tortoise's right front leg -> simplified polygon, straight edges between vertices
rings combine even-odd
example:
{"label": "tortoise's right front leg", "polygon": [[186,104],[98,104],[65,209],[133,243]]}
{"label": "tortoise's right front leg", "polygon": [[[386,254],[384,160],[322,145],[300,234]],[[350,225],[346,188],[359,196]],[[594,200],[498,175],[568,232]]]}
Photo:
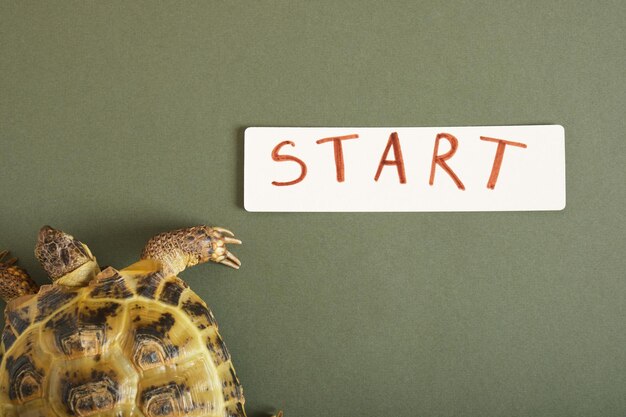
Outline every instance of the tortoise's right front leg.
{"label": "tortoise's right front leg", "polygon": [[7,302],[24,295],[37,293],[39,288],[37,284],[33,281],[24,269],[16,265],[17,259],[13,258],[6,261],[2,260],[8,255],[8,251],[0,251],[0,298]]}
{"label": "tortoise's right front leg", "polygon": [[153,259],[161,262],[166,272],[175,275],[188,267],[209,261],[220,263],[238,269],[241,264],[238,258],[227,249],[226,244],[241,244],[240,240],[234,238],[234,234],[226,229],[218,227],[211,227],[202,225],[159,234],[150,239],[142,252],[141,259]]}

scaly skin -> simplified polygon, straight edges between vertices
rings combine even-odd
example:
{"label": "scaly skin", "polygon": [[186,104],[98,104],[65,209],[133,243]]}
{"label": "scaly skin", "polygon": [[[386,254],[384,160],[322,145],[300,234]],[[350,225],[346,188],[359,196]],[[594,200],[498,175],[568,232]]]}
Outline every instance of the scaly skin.
{"label": "scaly skin", "polygon": [[35,248],[35,255],[50,278],[54,281],[75,270],[84,264],[94,259],[86,246],[72,236],[49,226],[44,226],[39,230],[38,241]]}
{"label": "scaly skin", "polygon": [[0,254],[0,298],[7,302],[24,295],[31,294],[36,294],[39,289],[39,287],[30,277],[24,269],[16,265],[17,259],[13,258],[3,262],[3,258],[7,257],[8,251],[2,251]]}
{"label": "scaly skin", "polygon": [[176,275],[189,267],[209,261],[220,263],[238,269],[241,263],[237,257],[226,249],[226,244],[241,244],[240,240],[234,238],[234,234],[226,229],[201,225],[158,234],[148,241],[141,255],[141,259],[148,259],[157,260],[161,262],[165,271],[169,274]]}

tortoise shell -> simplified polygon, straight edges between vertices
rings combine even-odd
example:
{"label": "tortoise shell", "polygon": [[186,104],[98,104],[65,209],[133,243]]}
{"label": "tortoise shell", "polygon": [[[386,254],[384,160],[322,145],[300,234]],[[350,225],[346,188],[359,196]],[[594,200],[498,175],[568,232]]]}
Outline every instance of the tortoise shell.
{"label": "tortoise shell", "polygon": [[243,392],[213,315],[201,298],[192,291],[184,281],[175,276],[167,276],[156,261],[144,260],[120,271],[110,267],[99,273],[86,287],[72,287],[53,285],[44,286],[36,295],[24,296],[9,303],[6,313],[7,321],[0,346],[0,417],[34,417],[97,416],[116,417],[245,416]]}

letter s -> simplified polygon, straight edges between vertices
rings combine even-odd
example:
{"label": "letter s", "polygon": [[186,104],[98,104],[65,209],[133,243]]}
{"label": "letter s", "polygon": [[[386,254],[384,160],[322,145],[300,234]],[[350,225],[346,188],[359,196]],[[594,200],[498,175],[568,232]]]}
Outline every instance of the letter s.
{"label": "letter s", "polygon": [[276,146],[272,151],[271,155],[273,160],[279,162],[290,161],[295,162],[299,164],[301,168],[301,173],[299,177],[292,181],[284,182],[272,181],[272,184],[276,186],[287,186],[296,184],[302,181],[305,177],[307,173],[307,167],[305,163],[300,159],[294,156],[290,155],[279,155],[279,151],[283,146],[288,144],[295,147],[294,142],[290,141],[283,141]]}

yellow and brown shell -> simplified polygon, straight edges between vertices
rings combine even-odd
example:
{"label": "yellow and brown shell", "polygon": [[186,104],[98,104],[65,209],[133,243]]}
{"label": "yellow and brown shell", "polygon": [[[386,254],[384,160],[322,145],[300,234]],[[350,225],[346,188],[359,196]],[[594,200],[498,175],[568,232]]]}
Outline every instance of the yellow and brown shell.
{"label": "yellow and brown shell", "polygon": [[164,276],[157,262],[141,261],[121,271],[107,267],[86,287],[44,286],[37,294],[16,299],[7,306],[7,325],[4,330],[0,347],[0,417],[64,417],[68,416],[135,417],[231,417],[245,416],[243,393],[212,313],[201,299],[177,276]]}

